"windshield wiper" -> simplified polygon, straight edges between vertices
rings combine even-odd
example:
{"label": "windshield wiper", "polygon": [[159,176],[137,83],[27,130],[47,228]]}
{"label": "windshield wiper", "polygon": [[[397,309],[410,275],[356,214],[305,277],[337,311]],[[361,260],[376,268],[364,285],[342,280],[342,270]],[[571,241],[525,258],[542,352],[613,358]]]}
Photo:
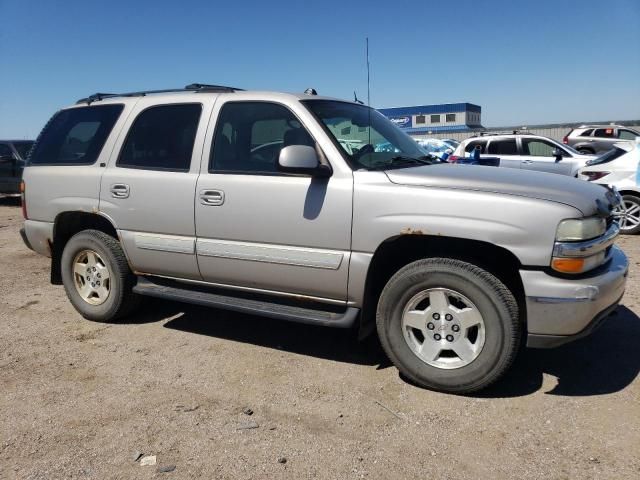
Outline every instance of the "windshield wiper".
{"label": "windshield wiper", "polygon": [[431,165],[437,163],[441,163],[437,160],[429,156],[414,157],[399,155],[391,158],[389,162],[374,165],[368,168],[371,170],[383,170],[395,168],[400,168],[405,166],[414,165]]}

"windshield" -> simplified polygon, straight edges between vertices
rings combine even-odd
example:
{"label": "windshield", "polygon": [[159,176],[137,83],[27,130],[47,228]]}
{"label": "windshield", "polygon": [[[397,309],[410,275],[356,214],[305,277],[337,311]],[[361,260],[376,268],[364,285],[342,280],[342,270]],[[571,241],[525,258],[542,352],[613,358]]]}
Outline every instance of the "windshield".
{"label": "windshield", "polygon": [[308,109],[316,116],[343,151],[353,170],[364,169],[370,170],[383,168],[393,163],[394,168],[405,166],[415,166],[415,162],[395,162],[398,158],[417,159],[424,158],[425,154],[411,137],[403,132],[379,112],[366,106],[337,101],[323,100],[302,101]]}
{"label": "windshield", "polygon": [[14,142],[14,146],[18,153],[19,153],[20,157],[22,160],[26,160],[28,154],[32,147],[34,142],[32,141],[27,141],[23,142]]}

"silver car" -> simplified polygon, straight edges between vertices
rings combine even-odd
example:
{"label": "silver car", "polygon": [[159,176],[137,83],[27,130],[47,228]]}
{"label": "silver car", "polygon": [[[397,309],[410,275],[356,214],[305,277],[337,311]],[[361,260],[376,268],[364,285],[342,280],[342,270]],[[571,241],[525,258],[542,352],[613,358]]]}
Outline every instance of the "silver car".
{"label": "silver car", "polygon": [[619,125],[583,125],[583,126],[573,129],[563,138],[563,143],[572,147],[578,151],[585,154],[594,154],[607,151],[613,148],[615,143],[622,141],[626,141],[633,142],[636,138],[640,137],[640,133],[631,128]]}
{"label": "silver car", "polygon": [[375,331],[390,359],[407,378],[424,387],[451,392],[471,392],[492,384],[510,367],[521,346],[552,347],[589,334],[615,309],[624,292],[628,266],[625,255],[614,243],[619,230],[611,215],[621,199],[614,191],[565,176],[498,168],[448,165],[427,158],[416,143],[380,113],[363,105],[314,95],[243,91],[228,87],[195,84],[178,90],[90,96],[56,113],[44,129],[32,151],[23,181],[24,242],[33,250],[51,258],[51,281],[63,285],[71,304],[87,319],[112,323],[134,314],[144,296],[158,297],[319,326],[356,329],[362,339]]}
{"label": "silver car", "polygon": [[586,165],[587,161],[594,159],[595,155],[585,155],[568,146],[559,143],[549,138],[536,135],[524,134],[486,134],[481,136],[467,139],[460,144],[449,158],[449,162],[456,163],[459,157],[470,156],[474,149],[479,149],[481,158],[485,156],[500,158],[500,167],[539,171],[576,177],[579,169]]}

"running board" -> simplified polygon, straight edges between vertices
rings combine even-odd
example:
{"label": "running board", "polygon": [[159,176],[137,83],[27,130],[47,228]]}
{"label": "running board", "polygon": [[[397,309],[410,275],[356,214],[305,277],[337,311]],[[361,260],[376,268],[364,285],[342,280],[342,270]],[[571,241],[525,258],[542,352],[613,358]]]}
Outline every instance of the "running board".
{"label": "running board", "polygon": [[143,295],[204,306],[229,310],[253,315],[306,324],[337,328],[349,328],[354,325],[360,312],[358,308],[348,307],[343,311],[331,311],[272,302],[250,298],[226,295],[189,287],[178,282],[174,282],[170,285],[157,283],[145,277],[138,277],[137,283],[133,288],[133,292]]}

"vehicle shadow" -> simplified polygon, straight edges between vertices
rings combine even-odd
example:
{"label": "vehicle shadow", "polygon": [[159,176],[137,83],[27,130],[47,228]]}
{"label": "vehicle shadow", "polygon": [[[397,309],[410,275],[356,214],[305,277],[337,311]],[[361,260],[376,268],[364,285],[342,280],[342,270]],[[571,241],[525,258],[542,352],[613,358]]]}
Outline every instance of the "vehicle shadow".
{"label": "vehicle shadow", "polygon": [[640,318],[626,306],[619,306],[613,315],[605,321],[603,325],[588,337],[554,349],[525,349],[505,377],[490,388],[473,396],[485,398],[516,397],[530,394],[541,389],[543,382],[543,373],[557,377],[557,384],[550,390],[544,393],[551,395],[570,396],[588,396],[609,394],[622,390],[636,378],[640,370],[640,356],[637,351],[640,340]]}
{"label": "vehicle shadow", "polygon": [[9,206],[20,207],[21,205],[21,200],[20,196],[6,196],[2,194],[0,194],[0,206]]}
{"label": "vehicle shadow", "polygon": [[[543,385],[543,374],[557,377],[557,384],[545,394],[568,396],[588,396],[608,394],[622,390],[636,378],[640,370],[640,356],[637,352],[640,341],[640,318],[628,308],[620,305],[614,315],[590,336],[554,349],[524,349],[504,378],[489,388],[471,395],[480,398],[499,398],[525,396],[539,391]],[[260,346],[334,361],[386,368],[391,365],[375,336],[359,344],[353,331],[319,327],[288,322],[168,301],[148,298],[141,313],[132,318],[129,323],[145,323],[163,321],[166,328]]]}

